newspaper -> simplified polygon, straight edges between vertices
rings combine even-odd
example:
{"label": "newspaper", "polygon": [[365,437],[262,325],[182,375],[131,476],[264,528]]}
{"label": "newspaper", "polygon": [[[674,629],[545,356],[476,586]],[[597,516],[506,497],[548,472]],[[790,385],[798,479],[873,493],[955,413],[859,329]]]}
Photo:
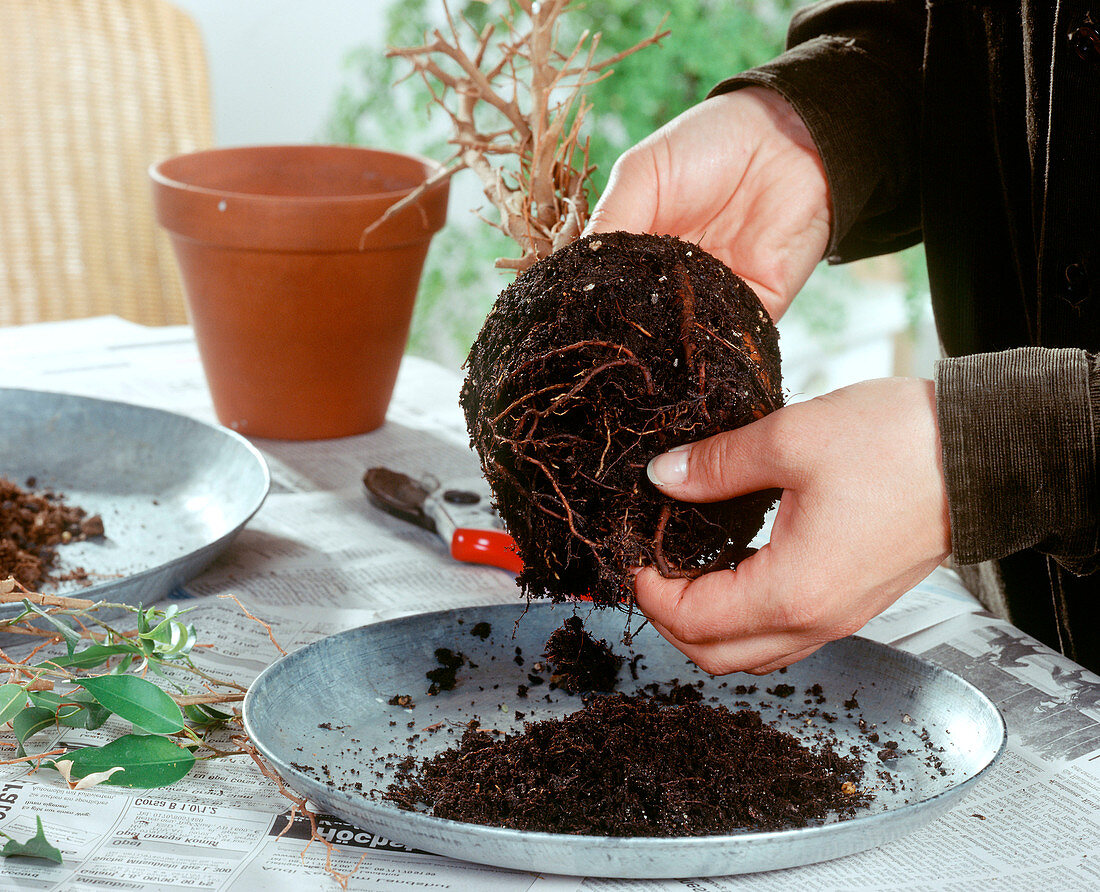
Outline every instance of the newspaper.
{"label": "newspaper", "polygon": [[[1100,679],[981,610],[950,571],[941,567],[860,633],[926,657],[971,681],[999,705],[1011,730],[1006,754],[963,802],[943,817],[902,839],[847,858],[783,871],[719,878],[650,881],[548,876],[465,863],[419,851],[328,816],[319,819],[319,832],[333,844],[330,867],[350,875],[349,890],[533,890],[537,892],[648,890],[909,890],[1036,889],[1047,883],[1061,890],[1100,888]],[[424,360],[405,358],[386,425],[366,436],[310,443],[256,441],[273,470],[272,494],[227,553],[199,577],[171,595],[189,607],[203,641],[214,646],[195,658],[204,669],[246,686],[279,655],[266,630],[245,616],[227,593],[270,624],[273,637],[288,651],[335,632],[407,613],[516,601],[515,581],[503,571],[451,561],[437,536],[374,509],[364,497],[361,475],[372,464],[446,478],[477,473],[457,405],[458,375]],[[0,859],[0,888],[280,890],[335,887],[324,846],[312,841],[305,821],[288,822],[289,802],[246,755],[199,763],[189,776],[167,788],[139,792],[105,785],[72,792],[54,771],[0,765],[0,830],[20,840],[33,836],[40,816],[48,839],[63,851],[63,865],[18,858]],[[3,384],[98,396],[165,408],[212,421],[214,416],[188,328],[147,329],[109,317],[99,319],[0,330],[0,352],[19,370]],[[38,735],[35,747],[102,742],[128,729],[114,719],[101,729]]]}

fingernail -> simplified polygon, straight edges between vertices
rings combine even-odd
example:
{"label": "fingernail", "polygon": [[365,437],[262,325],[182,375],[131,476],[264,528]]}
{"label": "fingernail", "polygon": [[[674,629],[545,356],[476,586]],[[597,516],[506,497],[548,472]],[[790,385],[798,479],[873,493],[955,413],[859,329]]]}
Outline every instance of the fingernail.
{"label": "fingernail", "polygon": [[652,483],[659,486],[675,485],[683,483],[687,477],[688,449],[684,447],[678,447],[672,451],[661,454],[652,459],[647,466],[647,475]]}

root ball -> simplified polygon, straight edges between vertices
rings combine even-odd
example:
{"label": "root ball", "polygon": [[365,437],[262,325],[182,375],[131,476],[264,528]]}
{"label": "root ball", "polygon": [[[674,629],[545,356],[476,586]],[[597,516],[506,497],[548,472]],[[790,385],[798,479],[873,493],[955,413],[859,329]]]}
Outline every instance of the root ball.
{"label": "root ball", "polygon": [[748,423],[782,406],[778,332],[762,304],[747,284],[706,251],[673,237],[619,232],[585,237],[532,266],[503,291],[471,350],[461,400],[470,433],[501,516],[525,563],[518,582],[527,596],[590,596],[601,606],[631,601],[631,568],[651,564],[667,576],[692,576],[738,563],[776,495],[758,493],[718,503],[692,504],[669,499],[649,483],[644,469],[653,455]]}

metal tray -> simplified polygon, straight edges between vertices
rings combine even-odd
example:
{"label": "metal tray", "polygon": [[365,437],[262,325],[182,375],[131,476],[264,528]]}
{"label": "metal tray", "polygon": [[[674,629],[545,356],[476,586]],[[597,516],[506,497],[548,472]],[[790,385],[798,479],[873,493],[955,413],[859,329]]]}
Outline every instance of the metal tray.
{"label": "metal tray", "polygon": [[151,604],[196,575],[227,546],[263,503],[271,481],[263,456],[246,440],[234,432],[166,411],[98,399],[38,391],[0,388],[0,473],[22,487],[33,476],[37,492],[48,488],[64,496],[65,502],[102,515],[106,536],[58,547],[60,573],[81,566],[90,573],[90,583],[64,582],[43,586],[44,592],[131,604]]}
{"label": "metal tray", "polygon": [[[244,725],[256,745],[294,789],[340,818],[403,844],[464,860],[524,870],[576,875],[643,878],[707,876],[748,873],[822,861],[868,849],[913,831],[948,810],[992,764],[1005,746],[1005,724],[997,708],[978,690],[955,675],[915,656],[857,637],[834,642],[782,673],[760,678],[744,675],[714,678],[698,670],[647,626],[626,646],[620,644],[626,619],[623,613],[604,610],[585,616],[586,629],[611,643],[619,655],[636,659],[637,680],[623,663],[618,688],[630,693],[649,683],[703,682],[704,700],[736,708],[733,701],[748,701],[763,714],[812,745],[812,733],[828,727],[843,743],[870,750],[864,783],[878,789],[871,807],[854,818],[790,830],[676,838],[620,838],[525,832],[452,821],[400,809],[371,795],[392,781],[393,765],[407,755],[426,756],[457,743],[462,727],[474,717],[500,731],[522,731],[516,709],[529,721],[563,715],[581,707],[578,698],[539,686],[522,699],[519,695],[549,636],[573,611],[566,605],[535,604],[530,607],[500,605],[418,615],[358,628],[317,641],[272,664],[254,682],[244,702]],[[439,665],[433,651],[440,646],[464,653],[477,668],[462,667],[455,690],[428,697],[426,671]],[[899,758],[879,762],[876,749],[889,740],[898,743]],[[492,633],[484,641],[470,633],[476,622],[490,622]],[[408,693],[416,706],[406,710],[387,701]],[[785,699],[766,692],[781,683],[797,691]],[[737,685],[758,685],[754,694],[735,693]],[[825,701],[804,691],[820,684]],[[877,747],[867,740],[873,732],[879,735]],[[444,729],[425,731],[441,721]],[[855,697],[859,707],[844,708]]]}

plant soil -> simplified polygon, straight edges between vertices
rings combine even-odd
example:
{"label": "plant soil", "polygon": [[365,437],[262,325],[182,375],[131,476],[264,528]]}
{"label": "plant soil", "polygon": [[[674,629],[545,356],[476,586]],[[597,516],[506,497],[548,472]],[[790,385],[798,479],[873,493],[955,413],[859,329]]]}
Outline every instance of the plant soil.
{"label": "plant soil", "polygon": [[32,478],[26,481],[26,490],[7,478],[0,476],[0,578],[12,577],[29,589],[38,588],[42,583],[87,578],[87,572],[80,567],[63,575],[52,573],[57,563],[57,546],[104,534],[104,528],[100,515],[88,516],[84,509],[65,504],[61,495],[48,490],[38,493],[32,491],[36,481]]}
{"label": "plant soil", "polygon": [[622,658],[614,654],[605,640],[597,640],[583,628],[583,622],[579,617],[573,616],[566,619],[563,625],[550,635],[544,653],[551,668],[551,684],[570,693],[596,692],[609,692],[615,690],[617,674],[623,662]]}
{"label": "plant soil", "polygon": [[444,690],[453,690],[457,680],[457,670],[467,663],[465,654],[454,652],[447,648],[437,648],[434,654],[440,665],[424,673],[431,683],[427,690],[428,695],[433,696]]}
{"label": "plant soil", "polygon": [[461,399],[471,437],[504,522],[525,564],[518,581],[527,596],[591,596],[598,607],[630,601],[633,589],[630,568],[652,564],[668,577],[691,577],[741,561],[775,496],[772,491],[707,505],[678,502],[661,495],[647,480],[644,467],[656,453],[749,423],[782,405],[778,333],[755,293],[722,263],[694,245],[670,236],[613,233],[590,236],[568,245],[525,271],[501,294],[471,350]]}
{"label": "plant soil", "polygon": [[763,722],[758,712],[692,703],[669,706],[644,694],[594,696],[583,709],[559,719],[525,723],[523,731],[498,738],[471,723],[458,745],[427,759],[405,759],[383,797],[401,807],[459,821],[523,830],[592,835],[664,837],[718,835],[741,829],[774,830],[803,826],[833,814],[848,816],[871,799],[857,785],[863,776],[861,760],[839,756],[828,743],[811,750],[791,735]]}

